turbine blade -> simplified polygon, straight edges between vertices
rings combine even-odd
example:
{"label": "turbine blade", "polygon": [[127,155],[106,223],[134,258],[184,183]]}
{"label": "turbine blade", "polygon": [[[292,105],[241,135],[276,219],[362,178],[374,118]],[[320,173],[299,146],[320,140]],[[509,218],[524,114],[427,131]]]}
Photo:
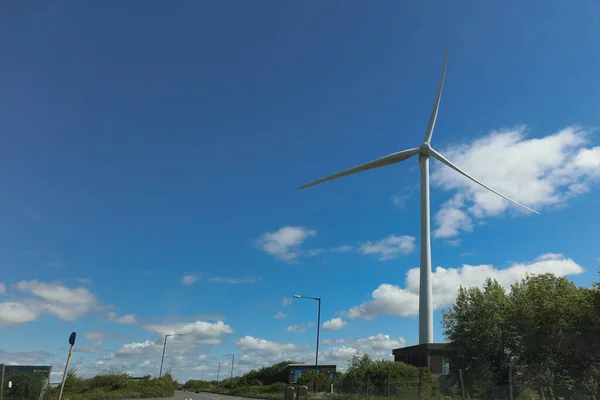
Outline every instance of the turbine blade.
{"label": "turbine blade", "polygon": [[426,142],[430,142],[431,140],[438,112],[440,101],[444,83],[445,77],[448,54],[448,45],[447,43],[443,64],[442,72],[435,101],[433,107],[428,124],[424,140]]}
{"label": "turbine blade", "polygon": [[394,153],[369,162],[338,173],[302,186],[299,189],[305,188],[345,176],[393,164],[403,161],[418,153],[419,149],[417,148],[413,148]]}
{"label": "turbine blade", "polygon": [[534,213],[539,214],[540,213],[502,194],[491,188],[469,175],[447,159],[441,154],[434,149],[430,147],[430,155],[447,166],[453,169],[459,173],[485,188],[516,205]]}

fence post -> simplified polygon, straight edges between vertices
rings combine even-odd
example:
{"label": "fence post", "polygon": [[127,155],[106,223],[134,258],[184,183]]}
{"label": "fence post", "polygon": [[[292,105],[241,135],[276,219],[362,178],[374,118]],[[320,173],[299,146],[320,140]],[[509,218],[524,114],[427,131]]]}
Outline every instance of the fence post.
{"label": "fence post", "polygon": [[465,391],[464,387],[463,374],[462,369],[459,369],[459,375],[461,390],[461,398],[464,398],[465,396]]}

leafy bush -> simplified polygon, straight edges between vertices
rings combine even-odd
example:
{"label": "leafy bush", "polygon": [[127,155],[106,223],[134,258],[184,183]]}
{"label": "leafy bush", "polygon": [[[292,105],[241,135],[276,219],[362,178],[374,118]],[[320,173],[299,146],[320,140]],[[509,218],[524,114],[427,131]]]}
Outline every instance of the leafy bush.
{"label": "leafy bush", "polygon": [[317,392],[328,392],[330,388],[332,381],[325,375],[321,373],[316,373],[316,375],[314,371],[308,371],[301,374],[298,380],[299,385],[307,386],[311,391],[314,387],[315,375],[316,377]]}
{"label": "leafy bush", "polygon": [[[103,373],[88,379],[83,379],[77,376],[75,371],[71,370],[67,374],[63,396],[64,400],[114,400],[144,398],[164,398],[173,396],[175,383],[169,373],[159,378],[154,378],[146,377],[142,380],[131,380],[128,374],[113,371]],[[49,400],[52,400],[58,397],[58,392],[55,388],[50,396]]]}

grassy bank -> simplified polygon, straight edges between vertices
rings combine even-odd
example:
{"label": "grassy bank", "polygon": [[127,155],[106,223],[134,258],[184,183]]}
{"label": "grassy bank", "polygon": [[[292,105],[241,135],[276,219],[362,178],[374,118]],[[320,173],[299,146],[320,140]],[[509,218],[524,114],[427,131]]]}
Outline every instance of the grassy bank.
{"label": "grassy bank", "polygon": [[283,400],[284,392],[288,385],[284,383],[279,382],[269,385],[262,385],[238,387],[230,389],[219,387],[206,387],[201,391],[235,396],[271,400]]}
{"label": "grassy bank", "polygon": [[[168,374],[160,378],[151,379],[148,377],[142,380],[131,380],[127,374],[115,372],[108,372],[86,379],[81,378],[76,376],[75,372],[70,372],[65,383],[65,388],[63,396],[64,400],[112,400],[154,398],[166,398],[174,396],[175,387],[172,377]],[[49,395],[48,400],[53,400],[58,397],[58,391],[55,387]]]}

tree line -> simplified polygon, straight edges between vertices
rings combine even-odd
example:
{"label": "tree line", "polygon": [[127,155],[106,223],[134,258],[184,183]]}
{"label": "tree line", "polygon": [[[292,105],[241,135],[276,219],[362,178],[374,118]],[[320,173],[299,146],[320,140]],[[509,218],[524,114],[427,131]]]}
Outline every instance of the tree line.
{"label": "tree line", "polygon": [[597,282],[590,287],[578,286],[568,279],[550,274],[527,276],[506,290],[496,280],[487,279],[483,287],[459,288],[454,305],[443,312],[442,323],[452,357],[451,367],[454,374],[462,372],[465,392],[474,398],[489,399],[501,398],[560,399],[600,399],[600,290]]}

